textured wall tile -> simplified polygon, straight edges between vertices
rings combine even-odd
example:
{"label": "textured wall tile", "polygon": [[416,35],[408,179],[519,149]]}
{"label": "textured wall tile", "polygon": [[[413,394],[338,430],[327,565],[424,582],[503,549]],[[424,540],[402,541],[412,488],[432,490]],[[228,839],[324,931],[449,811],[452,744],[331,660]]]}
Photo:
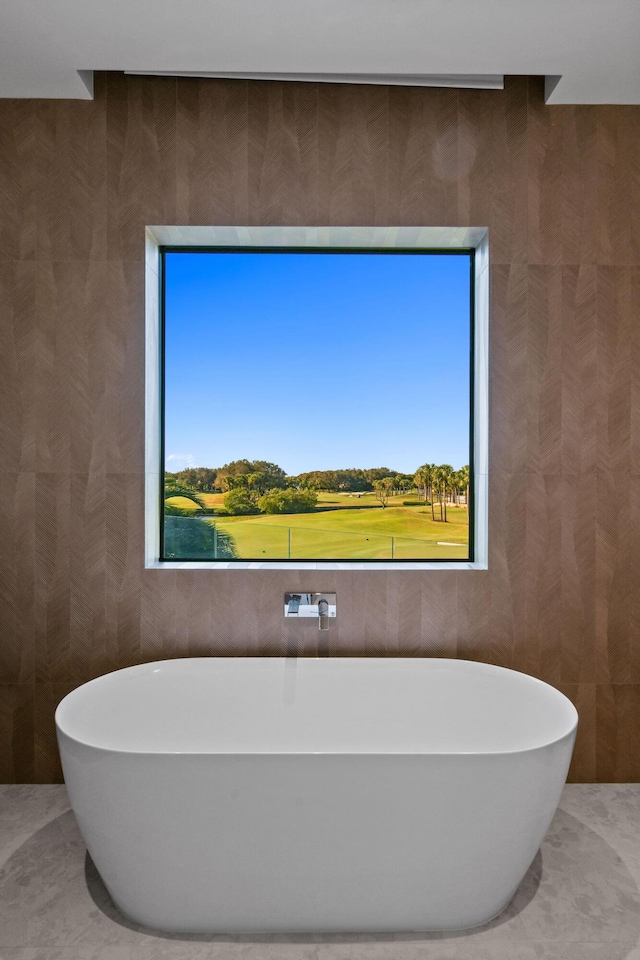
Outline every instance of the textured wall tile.
{"label": "textured wall tile", "polygon": [[597,665],[597,680],[604,683],[623,684],[639,682],[640,656],[640,608],[640,479],[610,470],[599,471],[597,477],[596,548],[597,568],[595,617],[596,621]]}
{"label": "textured wall tile", "polygon": [[430,131],[424,119],[425,98],[420,87],[389,87],[389,158],[388,163],[389,219],[390,223],[401,223],[407,226],[420,226],[423,222],[425,202],[426,164],[431,161],[428,152]]}
{"label": "textured wall tile", "polygon": [[106,480],[105,539],[106,550],[105,571],[106,611],[105,616],[105,656],[120,669],[141,661],[140,632],[140,599],[143,570],[141,559],[144,555],[144,491],[142,478],[138,475],[108,474]]}
{"label": "textured wall tile", "polygon": [[248,165],[249,131],[248,122],[249,82],[241,80],[194,80],[189,83],[177,85],[176,151],[177,165],[177,222],[193,224],[245,224],[250,222],[248,207]]}
{"label": "textured wall tile", "polygon": [[179,647],[176,637],[176,582],[177,572],[173,570],[162,571],[152,570],[143,570],[141,579],[140,602],[140,631],[139,636],[140,662],[179,657]]}
{"label": "textured wall tile", "polygon": [[495,602],[492,588],[494,584],[503,583],[506,558],[502,553],[501,573],[494,577],[489,571],[474,571],[468,576],[458,577],[457,592],[456,627],[457,631],[456,656],[462,659],[480,661],[493,658],[493,662],[505,656],[511,664],[514,636],[514,627],[512,613],[508,609],[508,598],[504,595]]}
{"label": "textured wall tile", "polygon": [[38,783],[62,783],[63,779],[56,736],[55,719],[55,711],[60,701],[75,688],[76,684],[43,684],[37,683],[35,687],[35,704],[34,708],[35,720],[34,754],[35,766],[33,782]]}
{"label": "textured wall tile", "polygon": [[582,106],[561,106],[554,108],[562,125],[562,256],[564,264],[595,264],[598,260],[598,218],[593,215],[598,203],[598,107]]}
{"label": "textured wall tile", "polygon": [[569,782],[592,782],[596,780],[596,688],[595,684],[559,684],[558,689],[572,701],[578,712],[578,727],[572,760],[568,776]]}
{"label": "textured wall tile", "polygon": [[[228,611],[229,622],[233,630],[233,648],[237,650],[245,647],[251,656],[283,656],[290,652],[286,642],[295,639],[287,630],[283,610],[284,592],[291,589],[289,575],[282,571],[269,571],[258,581],[244,585],[234,577],[230,584],[231,607]],[[330,643],[335,644],[337,631],[331,629],[320,637],[316,621],[310,629],[311,624],[301,624],[297,638],[297,653],[307,656],[327,655]],[[234,611],[248,602],[247,586],[251,587],[251,606],[255,608],[251,615],[253,619],[252,639],[248,645],[245,638],[234,627]],[[335,581],[333,575],[319,579],[315,576],[306,579],[307,589],[335,591]],[[220,609],[220,597],[216,590],[216,608]],[[318,585],[312,587],[309,580]]]}
{"label": "textured wall tile", "polygon": [[0,560],[0,683],[28,683],[33,681],[35,665],[34,582],[35,518],[35,484],[33,474],[9,474],[0,472],[0,542],[2,553]]}
{"label": "textured wall tile", "polygon": [[527,482],[526,637],[525,671],[553,684],[587,682],[594,681],[594,628],[596,565],[596,482],[592,474],[578,476],[530,475]]}
{"label": "textured wall tile", "polygon": [[[628,514],[630,518],[629,526],[623,531],[623,536],[626,541],[626,547],[623,551],[623,557],[628,560],[628,565],[625,569],[619,564],[620,589],[623,594],[626,607],[620,611],[620,617],[626,629],[629,640],[629,657],[630,661],[629,678],[631,683],[640,684],[640,476],[634,475],[630,477],[628,490],[629,500]],[[617,487],[621,489],[624,479]]]}
{"label": "textured wall tile", "polygon": [[115,669],[118,665],[114,650],[108,647],[106,633],[106,526],[107,510],[119,508],[117,502],[108,505],[106,495],[106,476],[101,473],[88,474],[72,474],[70,486],[71,520],[69,542],[69,562],[70,600],[69,639],[72,682],[82,682]]}
{"label": "textured wall tile", "polygon": [[[632,321],[630,349],[632,374],[630,387],[631,391],[630,416],[630,445],[629,460],[631,472],[636,475],[640,475],[640,377],[637,372],[640,368],[640,323]],[[624,297],[624,303],[637,312],[637,306],[640,301],[640,263],[629,270],[630,298]],[[640,210],[640,189],[639,187],[638,200],[638,207]]]}
{"label": "textured wall tile", "polygon": [[563,476],[560,496],[561,552],[560,573],[562,588],[561,678],[563,682],[592,682],[596,675],[596,626],[595,622],[597,571],[597,525],[594,521],[598,511],[599,495],[597,480],[591,473]]}
{"label": "textured wall tile", "polygon": [[[453,571],[439,571],[428,578],[419,572],[413,574],[420,584],[421,592],[421,617],[418,635],[400,635],[397,642],[391,650],[394,655],[407,655],[443,657],[455,657],[458,644],[458,631],[455,625],[457,606],[457,592],[458,574]],[[399,577],[397,573],[389,573],[389,600],[386,618],[387,632],[392,635],[394,624],[398,622],[399,607],[394,607],[394,603],[399,605],[400,598],[396,587]]]}
{"label": "textured wall tile", "polygon": [[144,473],[144,392],[145,324],[144,301],[144,268],[141,262],[118,261],[107,265],[106,276],[107,293],[103,321],[105,328],[103,332],[104,398],[103,431],[100,438],[100,453],[104,460],[107,472]]}
{"label": "textured wall tile", "polygon": [[489,226],[491,233],[491,257],[494,264],[527,262],[527,108],[528,86],[527,77],[516,78],[494,97],[489,91],[459,91],[458,155],[458,223]]}
{"label": "textured wall tile", "polygon": [[556,685],[561,678],[562,606],[562,587],[561,580],[562,504],[561,500],[562,480],[554,476],[540,476],[533,474],[528,477],[526,496],[526,642],[526,671]]}
{"label": "textured wall tile", "polygon": [[562,470],[562,379],[564,374],[561,306],[562,300],[562,267],[532,265],[528,271],[527,303],[528,307],[527,380],[528,437],[527,468],[529,472],[553,473]]}
{"label": "textured wall tile", "polygon": [[[457,622],[457,574],[453,571],[443,571],[433,578],[425,578],[421,572],[388,572],[387,577],[387,600],[385,608],[384,621],[386,633],[386,656],[457,657],[458,635]],[[373,583],[368,591],[370,598],[375,591]],[[358,589],[359,580],[355,578],[354,589]]]}
{"label": "textured wall tile", "polygon": [[640,684],[623,684],[611,685],[599,684],[596,689],[596,779],[600,782],[640,782]]}
{"label": "textured wall tile", "polygon": [[631,254],[628,262],[637,267],[640,257],[640,152],[637,148],[638,139],[637,131],[640,124],[640,119],[636,112],[629,116],[629,121],[633,124],[634,130],[633,136],[637,149],[631,150],[629,175],[627,183],[627,193],[631,219],[631,225],[630,229],[631,235]]}
{"label": "textured wall tile", "polygon": [[[494,410],[492,420],[499,432],[492,444],[505,467],[535,473],[585,472],[596,468],[598,433],[598,417],[602,418],[602,379],[597,378],[603,352],[599,324],[597,268],[533,265],[528,267],[492,268],[492,370]],[[612,348],[606,344],[604,354]]]}
{"label": "textured wall tile", "polygon": [[36,678],[38,682],[70,682],[72,670],[70,636],[71,575],[70,550],[72,531],[71,477],[63,474],[37,474],[35,480],[35,500],[38,506],[35,518],[35,606]]}
{"label": "textured wall tile", "polygon": [[36,283],[36,465],[39,472],[105,471],[105,407],[106,297],[106,264],[96,261],[38,263]]}
{"label": "textured wall tile", "polygon": [[527,440],[528,400],[526,388],[528,377],[528,273],[525,265],[498,265],[490,268],[490,408],[489,459],[491,467],[513,473],[526,471],[528,462]]}
{"label": "textured wall tile", "polygon": [[[499,168],[504,160],[504,141],[498,133],[494,148],[492,141],[499,125],[498,113],[486,96],[486,91],[462,91],[458,92],[456,133],[457,137],[457,161],[455,169],[455,177],[457,188],[457,223],[490,224],[492,220],[491,214],[494,186],[494,162]],[[503,244],[497,235],[494,242],[499,250]],[[495,230],[498,235],[504,230],[504,223]]]}
{"label": "textured wall tile", "polygon": [[103,259],[106,255],[107,200],[106,181],[106,119],[104,105],[106,78],[104,74],[95,74],[95,99],[89,101],[39,100],[36,107],[38,152],[37,161],[37,259],[42,260],[72,260]]}
{"label": "textured wall tile", "polygon": [[[428,224],[449,225],[458,224],[458,196],[459,144],[458,121],[459,112],[458,91],[452,90],[442,90],[443,96],[436,98],[431,97],[424,90],[423,123],[425,142],[425,189],[423,211],[423,223]],[[470,158],[464,157],[463,161],[468,167]]]}
{"label": "textured wall tile", "polygon": [[636,188],[639,169],[638,144],[640,137],[640,114],[635,106],[616,106],[598,109],[598,195],[597,220],[599,231],[598,262],[603,265],[637,265],[640,258],[640,238],[637,233],[637,221],[631,200],[637,200],[637,195],[630,191]]}
{"label": "textured wall tile", "polygon": [[637,301],[633,298],[638,295],[637,269],[601,266],[598,270],[597,290],[598,366],[597,467],[605,470],[628,471],[631,466],[632,383],[638,379],[637,370],[632,367],[638,342]]}
{"label": "textured wall tile", "polygon": [[498,128],[493,134],[499,136],[503,144],[500,164],[494,163],[494,188],[490,223],[496,237],[496,244],[492,254],[494,262],[528,262],[528,147],[526,106],[529,95],[530,81],[526,78],[514,78],[513,83],[509,83],[501,96],[502,111]]}
{"label": "textured wall tile", "polygon": [[319,183],[318,188],[318,213],[320,223],[334,225],[385,225],[388,221],[388,197],[387,174],[389,131],[388,91],[385,87],[352,85],[344,87],[334,84],[318,84]]}
{"label": "textured wall tile", "polygon": [[496,468],[492,476],[489,511],[491,519],[489,542],[489,570],[458,573],[457,655],[463,659],[481,660],[503,666],[523,670],[528,648],[525,638],[526,622],[526,477],[522,474],[509,474]]}
{"label": "textured wall tile", "polygon": [[0,341],[2,345],[0,364],[0,408],[2,415],[0,422],[0,471],[16,472],[33,469],[35,461],[35,435],[36,431],[34,398],[36,346],[35,321],[35,266],[34,262],[0,261]]}
{"label": "textured wall tile", "polygon": [[137,78],[109,73],[107,80],[106,118],[107,128],[107,198],[108,202],[107,245],[108,259],[144,260],[144,226],[151,224],[173,224],[177,223],[176,142],[176,81],[171,78]]}
{"label": "textured wall tile", "polygon": [[[318,86],[312,83],[294,84],[267,81],[250,85],[248,103],[248,210],[250,223],[264,225],[278,224],[291,225],[317,223],[318,163]],[[378,135],[382,138],[386,135],[386,129]]]}
{"label": "textured wall tile", "polygon": [[553,303],[560,315],[556,319],[554,333],[562,340],[561,377],[561,468],[571,473],[582,473],[595,470],[597,462],[597,439],[599,402],[598,385],[598,323],[597,300],[597,268],[588,264],[579,266],[566,265],[562,269],[562,304]]}
{"label": "textured wall tile", "polygon": [[528,263],[533,264],[562,264],[562,235],[564,184],[562,110],[546,107],[543,98],[531,90],[528,102],[528,236],[529,246]]}
{"label": "textured wall tile", "polygon": [[0,684],[0,774],[0,783],[29,783],[34,781],[34,684],[12,685]]}
{"label": "textured wall tile", "polygon": [[[491,615],[488,625],[488,648],[481,650],[475,659],[484,659],[502,666],[519,669],[524,654],[529,650],[526,639],[527,559],[526,520],[527,489],[525,476],[521,474],[504,474],[495,470],[490,497],[490,514],[495,520],[489,535],[489,565],[491,589]],[[471,610],[472,620],[476,617]]]}
{"label": "textured wall tile", "polygon": [[[385,570],[365,574],[365,579],[359,585],[364,601],[361,611],[363,619],[363,634],[362,653],[367,656],[385,656],[389,645],[393,642],[388,623],[390,595],[394,592],[389,586],[389,575]],[[422,590],[419,600],[421,627],[419,636],[424,643],[428,638],[422,630],[422,619],[424,615],[427,619],[425,626],[432,641],[437,635],[440,618],[436,609],[432,613],[422,606]],[[416,648],[415,640],[411,647]]]}
{"label": "textured wall tile", "polygon": [[[218,593],[215,582],[207,575],[198,577],[198,571],[180,571],[176,579],[175,603],[176,607],[176,649],[179,656],[209,656],[218,649],[214,627],[214,607],[219,613],[220,603],[216,602]],[[266,617],[275,605],[272,597],[272,602],[264,606]]]}
{"label": "textured wall tile", "polygon": [[0,99],[0,260],[31,260],[35,258],[36,244],[36,175],[35,158],[37,138],[36,110],[35,101],[10,99]]}
{"label": "textured wall tile", "polygon": [[529,470],[548,474],[561,472],[580,473],[595,469],[597,422],[597,369],[598,347],[597,316],[597,273],[595,267],[560,267],[532,265],[529,271],[529,379],[530,391]]}

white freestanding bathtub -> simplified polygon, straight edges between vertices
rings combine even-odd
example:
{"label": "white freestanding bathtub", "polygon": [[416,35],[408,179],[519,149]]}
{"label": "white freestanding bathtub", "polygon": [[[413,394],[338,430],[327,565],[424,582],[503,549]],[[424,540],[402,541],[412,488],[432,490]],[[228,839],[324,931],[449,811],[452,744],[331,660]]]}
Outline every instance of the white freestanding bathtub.
{"label": "white freestanding bathtub", "polygon": [[60,752],[71,803],[89,851],[116,905],[126,916],[149,927],[176,932],[248,932],[401,931],[467,928],[495,917],[510,901],[535,855],[555,813],[570,761],[577,723],[576,709],[557,689],[521,673],[474,662],[438,659],[319,659],[203,658],[156,662],[117,671],[80,686],[60,703],[56,715]]}

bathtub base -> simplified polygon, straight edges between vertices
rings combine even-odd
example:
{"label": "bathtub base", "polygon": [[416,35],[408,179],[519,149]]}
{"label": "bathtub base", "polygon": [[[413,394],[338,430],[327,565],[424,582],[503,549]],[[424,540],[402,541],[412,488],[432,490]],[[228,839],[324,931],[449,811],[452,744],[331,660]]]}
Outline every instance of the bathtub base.
{"label": "bathtub base", "polygon": [[509,907],[518,888],[499,907],[479,916],[463,909],[457,913],[458,920],[449,923],[430,914],[429,910],[423,910],[411,918],[404,909],[396,910],[394,904],[388,902],[384,905],[364,904],[350,900],[348,904],[350,916],[346,919],[343,912],[334,917],[320,909],[313,911],[301,911],[294,915],[290,909],[273,910],[270,915],[260,919],[257,913],[250,910],[243,918],[236,913],[226,921],[222,915],[201,916],[199,920],[186,926],[169,910],[132,912],[108,891],[114,904],[124,918],[151,931],[190,935],[294,935],[351,934],[432,933],[471,930],[496,920]]}
{"label": "bathtub base", "polygon": [[[82,745],[63,746],[67,781],[75,812],[90,853],[119,911],[148,928],[181,933],[322,933],[445,930],[470,928],[490,921],[510,902],[538,849],[557,805],[572,745],[559,743],[556,776],[549,775],[550,748],[540,753],[539,762],[531,754],[488,757],[416,756],[283,756],[187,757],[93,756],[92,778],[83,777]],[[142,799],[153,797],[153,817]]]}
{"label": "bathtub base", "polygon": [[510,904],[512,896],[499,911],[486,919],[480,919],[461,927],[447,927],[412,924],[407,926],[390,921],[384,924],[379,923],[368,926],[362,923],[336,924],[307,924],[300,926],[291,923],[255,926],[252,924],[239,927],[220,926],[216,923],[208,923],[203,926],[191,927],[185,929],[144,922],[143,918],[130,916],[114,902],[114,905],[125,919],[151,932],[177,934],[187,936],[209,936],[214,935],[235,937],[250,936],[319,936],[335,934],[370,934],[374,936],[397,933],[416,934],[449,933],[462,933],[467,930],[475,930],[497,920]]}

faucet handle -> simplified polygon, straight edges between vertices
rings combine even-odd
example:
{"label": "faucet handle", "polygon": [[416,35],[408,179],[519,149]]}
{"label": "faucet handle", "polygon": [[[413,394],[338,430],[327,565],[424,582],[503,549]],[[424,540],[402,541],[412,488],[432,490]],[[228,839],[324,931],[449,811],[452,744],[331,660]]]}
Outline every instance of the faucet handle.
{"label": "faucet handle", "polygon": [[298,596],[291,596],[287,604],[286,597],[285,599],[286,609],[285,616],[298,616],[299,612],[300,602],[301,598]]}

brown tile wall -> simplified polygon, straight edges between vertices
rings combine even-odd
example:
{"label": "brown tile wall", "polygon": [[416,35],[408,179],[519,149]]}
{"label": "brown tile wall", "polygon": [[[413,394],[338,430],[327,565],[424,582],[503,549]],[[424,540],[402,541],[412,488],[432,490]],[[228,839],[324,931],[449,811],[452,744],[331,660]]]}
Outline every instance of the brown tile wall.
{"label": "brown tile wall", "polygon": [[[60,778],[53,725],[54,706],[69,689],[101,673],[141,661],[173,656],[316,654],[318,635],[285,624],[278,599],[287,588],[336,589],[341,607],[327,651],[332,655],[460,656],[517,668],[557,685],[577,703],[582,720],[571,777],[585,781],[640,780],[640,107],[544,107],[541,79],[511,78],[502,92],[147,78],[98,75],[94,102],[0,101],[0,765],[0,780],[48,782]],[[143,570],[143,226],[150,223],[489,225],[492,255],[490,568],[487,572],[255,573],[148,571]]]}

